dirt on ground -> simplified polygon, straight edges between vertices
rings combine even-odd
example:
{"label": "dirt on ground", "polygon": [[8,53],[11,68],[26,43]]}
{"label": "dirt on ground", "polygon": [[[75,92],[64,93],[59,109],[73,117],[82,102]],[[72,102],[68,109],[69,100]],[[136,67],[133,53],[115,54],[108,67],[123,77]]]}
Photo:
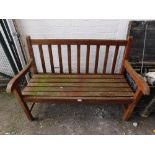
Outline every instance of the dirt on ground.
{"label": "dirt on ground", "polygon": [[130,135],[155,134],[152,130],[155,130],[155,112],[147,118],[140,117],[138,107],[135,111],[132,117],[128,122],[122,121],[122,113],[123,111],[121,106],[117,105],[105,104],[101,105],[101,104],[96,105],[68,104],[43,104],[37,103],[34,107],[32,112],[33,116],[38,119],[34,121],[28,121],[22,110],[16,101],[15,97],[4,92],[0,92],[0,134],[6,134],[4,135],[13,134],[36,135],[45,134],[49,134],[53,135],[57,134],[62,135]]}

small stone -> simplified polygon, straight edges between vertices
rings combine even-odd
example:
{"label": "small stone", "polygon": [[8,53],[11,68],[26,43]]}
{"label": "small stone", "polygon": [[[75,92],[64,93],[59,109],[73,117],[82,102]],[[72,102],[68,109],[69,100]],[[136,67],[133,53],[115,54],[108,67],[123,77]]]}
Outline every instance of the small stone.
{"label": "small stone", "polygon": [[77,100],[78,102],[82,102],[82,99],[78,98]]}
{"label": "small stone", "polygon": [[40,128],[43,128],[43,126],[41,122],[40,124]]}
{"label": "small stone", "polygon": [[137,121],[136,123],[135,121],[133,124],[134,127],[137,127],[138,125]]}

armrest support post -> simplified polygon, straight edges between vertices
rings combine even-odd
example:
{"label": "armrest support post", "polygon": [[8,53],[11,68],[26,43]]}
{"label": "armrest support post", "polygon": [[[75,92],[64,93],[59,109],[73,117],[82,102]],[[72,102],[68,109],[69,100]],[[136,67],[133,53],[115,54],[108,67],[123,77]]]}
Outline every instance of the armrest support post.
{"label": "armrest support post", "polygon": [[22,69],[15,77],[10,80],[7,86],[7,90],[6,88],[7,93],[12,93],[14,89],[18,86],[18,83],[22,77],[26,74],[31,67],[33,61],[31,58],[29,62],[25,67],[25,68]]}
{"label": "armrest support post", "polygon": [[142,78],[143,77],[140,77],[138,73],[135,72],[137,71],[135,71],[127,60],[125,60],[124,63],[124,67],[131,77],[135,82],[137,84],[138,88],[137,89],[141,90],[144,95],[149,95],[150,93],[150,89],[148,85]]}

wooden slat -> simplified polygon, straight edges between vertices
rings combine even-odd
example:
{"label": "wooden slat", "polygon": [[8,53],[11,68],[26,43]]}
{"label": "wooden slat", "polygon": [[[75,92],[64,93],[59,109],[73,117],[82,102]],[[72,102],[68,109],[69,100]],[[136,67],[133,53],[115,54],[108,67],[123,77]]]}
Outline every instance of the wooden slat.
{"label": "wooden slat", "polygon": [[127,93],[121,92],[51,92],[53,93],[49,92],[25,92],[26,91],[22,92],[22,95],[38,96],[46,96],[61,97],[94,97],[92,96],[97,97],[118,97],[129,96],[133,97],[133,93],[131,92],[125,92]]}
{"label": "wooden slat", "polygon": [[45,63],[44,58],[43,52],[42,45],[39,45],[39,49],[41,61],[43,72],[44,73],[46,73]]}
{"label": "wooden slat", "polygon": [[96,53],[95,66],[94,71],[97,75],[98,64],[99,58],[99,53],[100,45],[97,45],[96,48]]}
{"label": "wooden slat", "polygon": [[27,117],[29,120],[33,120],[33,117],[26,103],[24,102],[23,97],[21,93],[19,88],[17,86],[16,89],[13,90],[15,96],[18,102],[25,113]]}
{"label": "wooden slat", "polygon": [[108,79],[120,79],[124,78],[123,79],[125,78],[124,75],[102,75],[104,74],[98,75],[99,74],[95,75],[94,74],[92,75],[87,75],[83,74],[85,75],[79,74],[81,75],[73,74],[68,74],[64,75],[63,73],[63,75],[57,74],[34,74],[32,78],[44,78],[42,79],[47,78],[61,78],[66,79],[64,78],[70,79],[74,78],[83,79],[91,79],[89,78],[96,79],[101,79],[99,78],[103,79],[101,78]]}
{"label": "wooden slat", "polygon": [[88,75],[89,71],[89,63],[90,51],[90,45],[87,45],[87,49],[86,60],[86,72]]}
{"label": "wooden slat", "polygon": [[19,73],[12,78],[7,85],[6,91],[8,92],[6,93],[12,93],[13,90],[16,89],[17,85],[18,87],[18,84],[26,74],[27,72],[28,74],[28,70],[29,71],[33,61],[34,60],[30,59],[27,65],[20,71],[19,72]]}
{"label": "wooden slat", "polygon": [[111,87],[107,88],[94,88],[94,87],[90,89],[89,87],[81,87],[80,89],[76,87],[69,87],[65,86],[67,87],[25,87],[23,91],[26,92],[26,91],[33,92],[38,92],[36,91],[43,92],[64,92],[62,91],[67,92],[116,92],[114,91],[119,92],[131,92],[133,91],[129,88],[112,88],[114,87],[110,88]]}
{"label": "wooden slat", "polygon": [[109,50],[109,46],[106,46],[105,56],[104,60],[103,73],[104,75],[106,72],[107,64],[108,60]]}
{"label": "wooden slat", "polygon": [[72,73],[71,64],[71,45],[67,45],[68,51],[68,67],[69,73]]}
{"label": "wooden slat", "polygon": [[75,45],[89,45],[87,44],[92,45],[119,45],[123,46],[127,45],[127,40],[110,40],[94,39],[31,39],[32,44],[35,45],[41,44],[44,45],[50,44],[55,45],[59,44],[64,45],[68,44]]}
{"label": "wooden slat", "polygon": [[73,103],[71,104],[78,102],[79,102],[79,98],[83,104],[84,103],[88,104],[89,103],[94,104],[98,103],[97,104],[111,103],[124,104],[128,104],[132,102],[133,101],[133,97],[109,97],[111,98],[107,97],[79,97],[81,98],[77,97],[51,97],[47,96],[49,97],[39,96],[23,96],[23,99],[28,102],[37,102],[46,103],[48,102],[53,103],[51,102],[56,103],[62,103],[64,102],[69,103]]}
{"label": "wooden slat", "polygon": [[125,79],[61,79],[63,78],[59,79],[33,79],[33,77],[30,81],[30,82],[45,83],[86,83],[84,82],[91,83],[127,83]]}
{"label": "wooden slat", "polygon": [[51,68],[52,73],[55,73],[53,59],[53,55],[51,45],[48,45],[49,55],[50,60]]}
{"label": "wooden slat", "polygon": [[33,110],[35,103],[31,103],[31,107],[29,108],[30,112]]}
{"label": "wooden slat", "polygon": [[138,87],[139,90],[140,88],[140,90],[143,94],[144,95],[149,95],[150,93],[150,87],[149,86],[143,78],[143,77],[138,74],[133,68],[127,60],[125,60],[124,65],[125,68],[129,75],[134,81]]}
{"label": "wooden slat", "polygon": [[130,86],[126,83],[29,83],[28,86],[36,86],[40,87],[38,86],[43,87],[47,86],[54,87],[67,87],[65,86],[72,87],[82,87],[80,86],[85,87],[90,87],[88,88],[97,87],[107,87],[105,88],[109,87],[113,87],[113,88],[115,87],[120,88],[124,88],[124,87],[128,88]]}
{"label": "wooden slat", "polygon": [[80,74],[80,45],[77,45],[77,73]]}
{"label": "wooden slat", "polygon": [[60,73],[63,73],[63,69],[62,58],[61,47],[60,43],[58,46],[58,50],[59,62],[60,69]]}
{"label": "wooden slat", "polygon": [[119,46],[116,46],[113,60],[112,69],[112,73],[114,73],[116,64],[117,57],[119,48]]}
{"label": "wooden slat", "polygon": [[139,89],[137,89],[134,95],[134,101],[130,103],[125,111],[123,116],[123,120],[127,120],[126,121],[130,118],[132,113],[133,113],[133,111],[135,108],[137,104],[142,96],[142,91]]}

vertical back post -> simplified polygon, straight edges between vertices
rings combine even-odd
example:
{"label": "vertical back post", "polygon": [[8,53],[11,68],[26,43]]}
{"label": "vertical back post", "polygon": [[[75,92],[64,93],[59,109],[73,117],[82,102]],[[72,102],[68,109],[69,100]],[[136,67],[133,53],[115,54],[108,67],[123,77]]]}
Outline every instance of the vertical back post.
{"label": "vertical back post", "polygon": [[28,47],[29,55],[31,59],[32,57],[33,61],[31,69],[32,73],[32,74],[36,74],[37,72],[35,61],[34,56],[33,50],[31,42],[31,40],[30,36],[27,36],[26,39]]}
{"label": "vertical back post", "polygon": [[125,68],[124,67],[124,63],[127,58],[128,60],[129,51],[130,51],[133,39],[131,36],[129,37],[128,38],[128,42],[123,55],[122,63],[120,73],[123,74],[124,74]]}

